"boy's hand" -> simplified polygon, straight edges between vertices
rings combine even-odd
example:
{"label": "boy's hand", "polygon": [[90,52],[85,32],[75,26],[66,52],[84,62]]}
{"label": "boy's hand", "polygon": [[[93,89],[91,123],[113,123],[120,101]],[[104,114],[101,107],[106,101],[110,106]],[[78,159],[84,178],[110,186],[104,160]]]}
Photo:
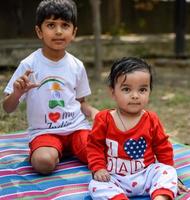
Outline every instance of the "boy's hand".
{"label": "boy's hand", "polygon": [[97,171],[94,173],[94,178],[96,181],[105,182],[109,182],[110,180],[110,175],[106,169],[101,169]]}
{"label": "boy's hand", "polygon": [[27,70],[22,76],[15,81],[13,85],[14,91],[14,92],[17,96],[21,96],[26,92],[32,88],[38,87],[39,85],[35,83],[31,82],[29,78],[30,76],[33,72],[31,70]]}

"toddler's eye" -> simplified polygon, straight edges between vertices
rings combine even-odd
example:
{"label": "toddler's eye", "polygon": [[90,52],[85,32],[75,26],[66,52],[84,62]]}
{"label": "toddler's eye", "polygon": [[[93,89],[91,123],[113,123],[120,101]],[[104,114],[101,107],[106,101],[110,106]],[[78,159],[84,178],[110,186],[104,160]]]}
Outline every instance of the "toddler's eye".
{"label": "toddler's eye", "polygon": [[142,93],[146,92],[147,90],[147,88],[141,88],[140,91]]}
{"label": "toddler's eye", "polygon": [[129,91],[130,93],[130,89],[126,87],[121,90],[124,91],[128,93]]}

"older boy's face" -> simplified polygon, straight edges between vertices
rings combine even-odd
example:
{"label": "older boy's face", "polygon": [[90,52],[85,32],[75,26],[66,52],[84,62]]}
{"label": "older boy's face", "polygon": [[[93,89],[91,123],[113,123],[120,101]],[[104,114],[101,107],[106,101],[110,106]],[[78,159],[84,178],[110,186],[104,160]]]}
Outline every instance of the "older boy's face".
{"label": "older boy's face", "polygon": [[40,40],[41,39],[43,41],[44,47],[45,48],[53,50],[58,50],[65,51],[66,48],[71,41],[74,40],[76,34],[77,28],[74,28],[73,24],[71,22],[67,22],[59,18],[60,19],[54,19],[53,15],[51,18],[44,20],[40,29],[37,25],[36,28],[36,32]]}

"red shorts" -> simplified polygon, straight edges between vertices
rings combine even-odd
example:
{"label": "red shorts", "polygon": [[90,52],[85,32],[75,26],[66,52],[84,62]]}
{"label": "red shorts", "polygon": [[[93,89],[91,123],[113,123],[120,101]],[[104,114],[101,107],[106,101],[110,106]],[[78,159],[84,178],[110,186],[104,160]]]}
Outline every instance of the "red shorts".
{"label": "red shorts", "polygon": [[60,135],[52,134],[45,134],[38,136],[33,140],[29,143],[30,151],[30,157],[35,150],[40,147],[54,147],[58,151],[60,159],[63,156],[69,155],[71,154],[75,156],[81,161],[85,163],[87,163],[87,154],[86,152],[87,140],[90,130],[78,130],[69,135],[64,136]]}

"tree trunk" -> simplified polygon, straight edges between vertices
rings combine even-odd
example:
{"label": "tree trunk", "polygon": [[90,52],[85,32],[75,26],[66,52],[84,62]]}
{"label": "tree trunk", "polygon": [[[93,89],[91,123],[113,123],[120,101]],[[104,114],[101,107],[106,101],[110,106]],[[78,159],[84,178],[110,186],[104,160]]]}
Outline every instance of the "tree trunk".
{"label": "tree trunk", "polygon": [[13,7],[14,13],[15,19],[16,17],[17,26],[15,27],[17,36],[20,37],[18,36],[22,36],[23,28],[24,19],[23,14],[23,9],[24,11],[23,5],[23,1],[21,0],[16,0],[18,1],[14,2]]}
{"label": "tree trunk", "polygon": [[121,6],[121,0],[112,0],[112,2],[107,5],[108,9],[108,13],[109,21],[110,22],[109,25],[112,26],[119,28],[121,21],[121,13],[122,15]]}
{"label": "tree trunk", "polygon": [[176,0],[175,5],[175,32],[176,36],[175,41],[175,54],[177,58],[184,58],[185,56],[185,37],[186,19],[186,0]]}
{"label": "tree trunk", "polygon": [[101,0],[90,0],[90,3],[92,8],[93,24],[93,28],[95,40],[95,54],[94,58],[95,72],[95,78],[96,80],[100,80],[101,77],[100,76],[102,65],[102,52],[101,35],[101,21],[100,8]]}

